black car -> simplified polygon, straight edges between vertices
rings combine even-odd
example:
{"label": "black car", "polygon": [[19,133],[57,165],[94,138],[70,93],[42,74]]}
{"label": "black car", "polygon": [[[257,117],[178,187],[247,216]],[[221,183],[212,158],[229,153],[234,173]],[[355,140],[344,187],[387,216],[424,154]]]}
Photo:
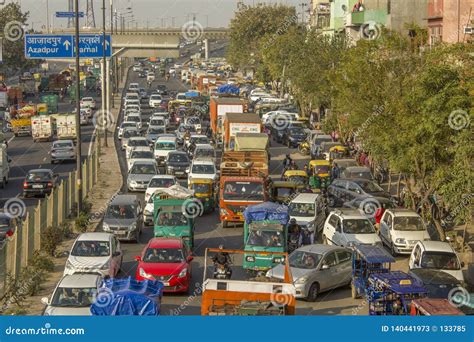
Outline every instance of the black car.
{"label": "black car", "polygon": [[23,185],[23,195],[25,198],[31,196],[38,196],[36,195],[44,196],[50,194],[54,188],[58,185],[59,180],[59,176],[49,169],[35,169],[29,171],[25,178]]}
{"label": "black car", "polygon": [[166,95],[168,94],[166,85],[160,84],[158,86],[157,84],[157,89],[153,92],[161,95]]}
{"label": "black car", "polygon": [[356,178],[354,179],[336,178],[329,186],[327,190],[328,194],[329,205],[332,207],[339,207],[344,205],[345,203],[353,201],[358,198],[375,197],[380,197],[392,200],[392,197],[375,182],[365,179],[360,179]]}
{"label": "black car", "polygon": [[186,178],[188,174],[190,165],[191,163],[188,154],[185,152],[179,151],[175,151],[169,153],[167,157],[166,164],[166,170],[167,174],[176,176],[177,177],[181,177]]}
{"label": "black car", "polygon": [[304,129],[303,129],[299,127],[292,127],[294,128],[289,127],[283,131],[282,143],[288,146],[289,147],[297,147],[301,142],[305,141],[306,137],[306,133],[305,133]]}
{"label": "black car", "polygon": [[429,298],[439,298],[448,299],[450,292],[456,288],[462,286],[459,280],[453,276],[441,270],[429,269],[425,269],[422,268],[418,269],[411,269],[408,274],[422,282],[425,288],[427,289]]}
{"label": "black car", "polygon": [[147,74],[146,72],[142,70],[143,71],[139,71],[138,73],[138,77],[141,78],[146,78]]}
{"label": "black car", "polygon": [[15,219],[10,215],[6,213],[0,213],[0,243],[4,241],[7,237],[9,235],[14,233],[15,229]]}
{"label": "black car", "polygon": [[275,125],[271,125],[270,128],[270,133],[273,138],[273,140],[277,142],[277,143],[281,143],[283,142],[283,138],[286,128],[287,127],[280,127]]}

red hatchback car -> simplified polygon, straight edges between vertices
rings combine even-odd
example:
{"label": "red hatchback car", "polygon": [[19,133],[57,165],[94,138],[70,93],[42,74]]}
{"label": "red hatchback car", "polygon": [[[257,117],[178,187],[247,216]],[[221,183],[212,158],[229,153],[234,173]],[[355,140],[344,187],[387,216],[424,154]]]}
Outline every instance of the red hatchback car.
{"label": "red hatchback car", "polygon": [[136,277],[137,280],[158,280],[164,283],[164,292],[187,292],[191,279],[191,262],[193,259],[191,252],[181,239],[177,238],[152,238],[143,250],[141,256],[134,257],[138,262]]}

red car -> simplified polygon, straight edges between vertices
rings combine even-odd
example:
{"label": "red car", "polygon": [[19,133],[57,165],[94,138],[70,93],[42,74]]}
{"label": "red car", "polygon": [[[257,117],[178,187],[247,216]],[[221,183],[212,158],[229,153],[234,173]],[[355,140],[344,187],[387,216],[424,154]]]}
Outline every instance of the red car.
{"label": "red car", "polygon": [[191,262],[193,258],[189,249],[184,243],[182,239],[176,238],[152,238],[145,247],[141,255],[134,258],[138,261],[136,276],[137,280],[153,279],[163,282],[164,286],[164,292],[187,292],[191,279]]}

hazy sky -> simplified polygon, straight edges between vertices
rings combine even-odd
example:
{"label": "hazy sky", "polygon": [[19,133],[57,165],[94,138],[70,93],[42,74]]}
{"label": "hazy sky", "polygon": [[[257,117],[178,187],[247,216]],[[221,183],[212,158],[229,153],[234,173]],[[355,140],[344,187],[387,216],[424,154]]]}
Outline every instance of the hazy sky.
{"label": "hazy sky", "polygon": [[[114,6],[120,12],[127,12],[126,7],[132,7],[135,21],[133,27],[138,23],[138,27],[161,27],[162,25],[171,26],[173,20],[176,27],[180,26],[191,19],[194,13],[197,19],[203,26],[216,27],[223,27],[227,26],[236,8],[237,0],[113,0]],[[55,11],[66,11],[68,8],[68,0],[17,0],[13,2],[19,2],[24,10],[30,11],[30,23],[33,27],[38,28],[45,25],[47,16],[46,4],[49,3],[49,9],[50,25],[54,25],[54,27],[65,27],[67,24],[67,19],[54,18]],[[245,0],[246,5],[259,2],[276,3],[282,3],[290,5],[297,5],[303,2],[311,2],[307,0],[273,0],[261,1]],[[96,24],[98,26],[102,26],[102,0],[94,0],[93,4],[94,8]],[[79,0],[81,10],[85,11],[86,0]],[[110,0],[106,0],[106,7],[109,7]],[[109,18],[109,9],[107,11],[107,18]],[[299,13],[302,7],[298,7]],[[129,15],[128,21],[132,20]],[[7,3],[13,0],[6,0]]]}

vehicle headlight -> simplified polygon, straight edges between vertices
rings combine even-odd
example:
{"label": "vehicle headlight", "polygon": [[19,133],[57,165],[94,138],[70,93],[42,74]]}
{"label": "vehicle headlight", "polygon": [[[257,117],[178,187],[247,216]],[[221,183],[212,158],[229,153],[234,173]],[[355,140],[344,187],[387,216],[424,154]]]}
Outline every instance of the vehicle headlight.
{"label": "vehicle headlight", "polygon": [[144,210],[144,214],[148,216],[148,215],[152,215],[154,213],[150,210],[146,209]]}
{"label": "vehicle headlight", "polygon": [[304,277],[297,278],[295,281],[295,283],[302,284],[306,283],[308,280],[308,276],[302,276]]}
{"label": "vehicle headlight", "polygon": [[397,238],[395,241],[395,243],[400,244],[406,244],[406,240],[403,238]]}
{"label": "vehicle headlight", "polygon": [[143,268],[139,268],[139,275],[144,278],[153,279],[153,276],[152,275],[145,272]]}
{"label": "vehicle headlight", "polygon": [[130,226],[130,230],[133,231],[137,229],[137,227],[136,223],[134,223]]}
{"label": "vehicle headlight", "polygon": [[132,186],[136,186],[137,184],[138,183],[134,180],[131,180],[130,183]]}
{"label": "vehicle headlight", "polygon": [[274,259],[273,257],[273,262],[276,263],[280,263],[284,262],[285,258],[283,257],[275,257]]}
{"label": "vehicle headlight", "polygon": [[247,262],[255,262],[255,257],[253,256],[247,256],[246,259]]}
{"label": "vehicle headlight", "polygon": [[167,166],[169,170],[174,170],[174,166]]}
{"label": "vehicle headlight", "polygon": [[181,278],[185,277],[187,273],[187,268],[185,268],[179,273],[178,277]]}
{"label": "vehicle headlight", "polygon": [[106,270],[107,269],[110,267],[110,260],[108,261],[103,265],[102,266],[100,269],[102,270]]}
{"label": "vehicle headlight", "polygon": [[221,207],[220,212],[220,214],[223,215],[229,215],[228,211],[226,209],[222,209]]}
{"label": "vehicle headlight", "polygon": [[68,260],[67,261],[65,267],[67,269],[72,269],[74,268],[72,263]]}
{"label": "vehicle headlight", "polygon": [[104,222],[103,225],[103,230],[105,231],[109,231],[110,229],[109,225],[108,224]]}

